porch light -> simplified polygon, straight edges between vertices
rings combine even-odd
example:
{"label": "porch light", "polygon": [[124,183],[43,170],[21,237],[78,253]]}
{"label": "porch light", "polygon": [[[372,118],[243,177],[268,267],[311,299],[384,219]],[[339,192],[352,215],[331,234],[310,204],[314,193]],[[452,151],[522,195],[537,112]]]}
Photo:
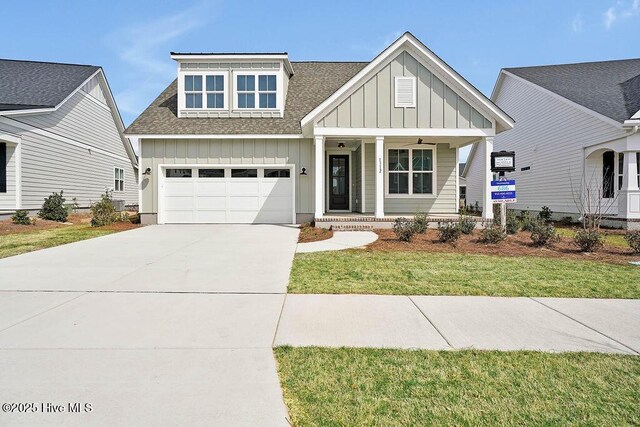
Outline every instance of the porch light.
{"label": "porch light", "polygon": [[341,142],[339,143],[338,144],[338,148],[344,148],[345,146],[346,145],[342,142]]}
{"label": "porch light", "polygon": [[307,175],[306,168],[302,167],[301,170],[300,176],[301,175],[305,176]]}
{"label": "porch light", "polygon": [[143,174],[144,175],[149,176],[147,175],[151,175],[151,168],[146,168],[146,169]]}

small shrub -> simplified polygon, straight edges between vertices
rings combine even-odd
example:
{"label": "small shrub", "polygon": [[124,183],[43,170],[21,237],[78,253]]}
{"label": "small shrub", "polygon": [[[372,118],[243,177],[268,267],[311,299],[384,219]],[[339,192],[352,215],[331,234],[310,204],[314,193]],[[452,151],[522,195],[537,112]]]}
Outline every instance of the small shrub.
{"label": "small shrub", "polygon": [[478,240],[482,243],[487,244],[496,244],[502,241],[506,238],[506,234],[502,232],[501,228],[494,226],[488,227],[482,230],[480,239]]}
{"label": "small shrub", "polygon": [[547,246],[559,240],[559,237],[556,231],[554,226],[551,224],[546,224],[538,222],[539,223],[534,223],[531,233],[530,237],[533,242],[535,246]]}
{"label": "small shrub", "polygon": [[91,226],[95,227],[99,227],[112,224],[118,220],[118,215],[112,202],[111,193],[107,191],[101,196],[101,200],[91,205],[91,209],[92,215]]}
{"label": "small shrub", "polygon": [[457,224],[448,222],[446,223],[439,223],[438,226],[439,238],[439,242],[444,243],[453,243],[458,240],[462,233],[460,226]]}
{"label": "small shrub", "polygon": [[68,211],[65,205],[65,200],[66,200],[63,196],[63,191],[60,191],[60,193],[54,193],[45,199],[41,209],[38,213],[38,216],[43,219],[61,222],[66,222],[68,215]]}
{"label": "small shrub", "polygon": [[11,217],[13,224],[22,225],[31,225],[36,223],[34,222],[29,218],[28,213],[26,210],[17,210],[13,216]]}
{"label": "small shrub", "polygon": [[520,224],[521,231],[533,231],[536,226],[541,222],[536,218],[531,216],[529,211],[521,211],[517,218]]}
{"label": "small shrub", "polygon": [[416,213],[413,220],[415,233],[423,234],[426,233],[428,226],[427,215],[423,213]]}
{"label": "small shrub", "polygon": [[572,217],[570,216],[565,216],[560,219],[559,223],[564,226],[569,226],[575,223]]}
{"label": "small shrub", "polygon": [[631,248],[634,252],[636,254],[640,254],[640,230],[636,230],[638,231],[628,231],[625,235],[624,237],[627,243]]}
{"label": "small shrub", "polygon": [[508,211],[507,213],[506,224],[506,232],[509,234],[515,234],[520,230],[521,224],[517,217],[513,211]]}
{"label": "small shrub", "polygon": [[546,223],[551,221],[553,212],[548,206],[543,206],[538,214],[538,219]]}
{"label": "small shrub", "polygon": [[594,229],[584,229],[576,232],[574,238],[574,244],[579,248],[581,252],[593,252],[599,248],[603,245],[603,237],[601,233]]}
{"label": "small shrub", "polygon": [[460,219],[459,226],[461,233],[468,235],[472,234],[475,228],[475,221],[472,220],[470,216],[463,215]]}
{"label": "small shrub", "polygon": [[394,223],[393,230],[398,240],[406,242],[410,242],[412,239],[415,232],[415,227],[412,220],[402,217],[401,217],[396,219]]}

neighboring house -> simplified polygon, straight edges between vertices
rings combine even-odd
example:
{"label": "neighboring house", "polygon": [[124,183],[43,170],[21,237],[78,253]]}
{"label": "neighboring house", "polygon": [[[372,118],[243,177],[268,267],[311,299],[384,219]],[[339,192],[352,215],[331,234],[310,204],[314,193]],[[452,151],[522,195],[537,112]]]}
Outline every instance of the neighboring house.
{"label": "neighboring house", "polygon": [[51,193],[63,191],[67,203],[72,204],[74,198],[80,207],[87,207],[108,189],[114,190],[113,199],[124,200],[127,205],[138,205],[137,160],[130,142],[123,134],[124,127],[102,69],[95,66],[12,60],[0,60],[0,215],[10,213],[18,209],[37,210]]}
{"label": "neighboring house", "polygon": [[460,174],[459,179],[458,177],[459,183],[459,199],[460,207],[464,207],[467,205],[466,200],[466,186],[467,188],[466,178],[462,176],[462,172],[464,171],[465,163],[460,163],[458,166],[458,170]]}
{"label": "neighboring house", "polygon": [[171,53],[178,64],[178,78],[127,128],[126,135],[139,139],[141,166],[141,216],[144,223],[278,223],[346,221],[391,221],[394,216],[410,215],[420,211],[432,215],[456,216],[458,209],[458,149],[477,141],[491,146],[493,135],[513,127],[513,120],[412,35],[407,32],[370,62],[291,62],[286,53],[245,54]]}
{"label": "neighboring house", "polygon": [[[495,137],[495,150],[512,150],[516,152],[516,172],[507,174],[508,179],[516,179],[517,203],[508,206],[518,210],[538,210],[545,205],[554,211],[557,219],[567,216],[577,219],[585,212],[606,211],[606,225],[629,228],[640,228],[640,175],[638,169],[640,158],[640,59],[625,60],[505,69],[501,71],[492,96],[493,101],[512,116],[518,124],[514,130]],[[477,201],[482,207],[482,187],[478,181],[483,175],[483,146],[477,145],[472,148],[464,173],[468,181],[467,201],[470,205]],[[586,210],[578,206],[590,206]]]}

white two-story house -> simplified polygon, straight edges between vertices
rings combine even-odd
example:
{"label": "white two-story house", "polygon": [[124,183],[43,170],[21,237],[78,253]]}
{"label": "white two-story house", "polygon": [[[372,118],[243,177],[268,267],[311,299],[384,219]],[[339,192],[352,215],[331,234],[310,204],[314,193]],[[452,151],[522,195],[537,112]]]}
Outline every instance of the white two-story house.
{"label": "white two-story house", "polygon": [[[297,223],[313,221],[325,225],[336,221],[389,223],[397,216],[423,212],[435,217],[455,216],[458,211],[458,149],[477,142],[492,152],[493,136],[514,126],[511,118],[411,34],[407,32],[370,62],[292,62],[286,53],[243,54],[191,53],[171,53],[178,66],[177,78],[132,124],[125,133],[140,140],[141,216],[144,223]],[[488,185],[488,169],[482,180]],[[492,218],[490,208],[484,217]]]}

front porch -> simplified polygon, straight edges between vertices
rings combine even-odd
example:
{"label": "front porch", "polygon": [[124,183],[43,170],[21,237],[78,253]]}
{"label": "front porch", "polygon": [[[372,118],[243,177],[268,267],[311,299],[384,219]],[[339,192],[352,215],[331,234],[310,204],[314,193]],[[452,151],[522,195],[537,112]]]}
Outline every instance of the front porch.
{"label": "front porch", "polygon": [[[325,228],[336,227],[344,229],[390,228],[398,217],[412,217],[418,213],[426,214],[430,223],[434,226],[443,221],[455,221],[459,219],[459,148],[478,142],[487,146],[484,153],[492,153],[493,136],[468,135],[463,132],[452,132],[448,135],[428,135],[429,130],[425,130],[425,135],[402,136],[400,129],[399,135],[359,137],[345,136],[315,136],[315,171],[322,171],[315,174],[315,208],[314,219],[317,226]],[[486,193],[486,206],[490,206],[490,187],[489,156],[487,156]],[[493,209],[485,209],[477,222],[487,222],[493,219]]]}

